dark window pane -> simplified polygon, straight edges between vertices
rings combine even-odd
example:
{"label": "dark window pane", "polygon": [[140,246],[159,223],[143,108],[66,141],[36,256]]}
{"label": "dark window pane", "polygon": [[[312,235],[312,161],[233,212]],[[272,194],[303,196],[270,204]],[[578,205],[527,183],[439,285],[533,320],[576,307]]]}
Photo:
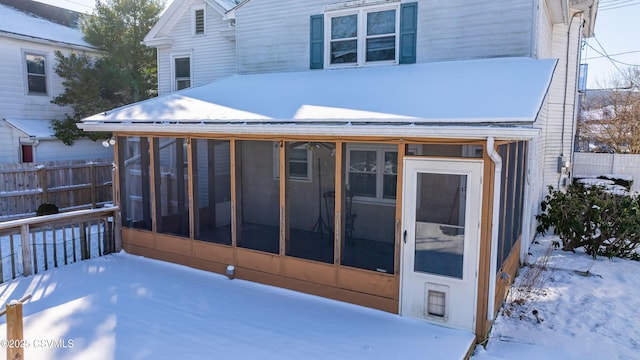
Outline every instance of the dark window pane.
{"label": "dark window pane", "polygon": [[384,37],[369,39],[367,41],[366,61],[376,61],[395,60],[395,47],[396,39],[394,35],[390,37]]}
{"label": "dark window pane", "polygon": [[416,196],[415,223],[415,254],[414,271],[458,278],[462,279],[463,265],[464,235],[465,218],[464,213],[466,198],[463,188],[466,188],[467,175],[418,173]]}
{"label": "dark window pane", "polygon": [[28,83],[29,93],[38,93],[45,94],[47,93],[46,86],[46,79],[44,76],[36,75],[28,75]]}
{"label": "dark window pane", "polygon": [[383,198],[388,199],[395,199],[396,197],[397,183],[397,175],[384,175],[383,180]]}
{"label": "dark window pane", "polygon": [[27,68],[27,72],[30,74],[36,74],[45,75],[45,56],[26,54]]}
{"label": "dark window pane", "polygon": [[376,159],[376,151],[371,151],[351,150],[350,153],[350,172],[360,172],[375,173],[376,171],[377,160]]}
{"label": "dark window pane", "polygon": [[349,173],[349,185],[351,193],[355,196],[376,197],[376,174]]}
{"label": "dark window pane", "polygon": [[176,78],[189,78],[190,76],[190,58],[178,58],[176,59],[175,60],[175,74]]}
{"label": "dark window pane", "polygon": [[331,18],[331,40],[337,39],[352,38],[357,36],[357,15],[353,14],[355,15],[351,15],[336,17]]}
{"label": "dark window pane", "polygon": [[185,89],[190,87],[190,80],[177,80],[176,83],[176,90],[180,90]]}
{"label": "dark window pane", "polygon": [[376,12],[372,12],[368,13],[367,18],[367,35],[372,35],[391,34],[395,33],[396,15],[396,10],[388,10],[386,11]]}
{"label": "dark window pane", "polygon": [[300,149],[299,149],[294,148],[289,150],[289,158],[292,160],[305,161],[306,163],[307,159],[307,152],[306,148]]}
{"label": "dark window pane", "polygon": [[302,163],[298,162],[290,162],[290,176],[296,178],[305,178],[305,180],[308,176],[308,166],[306,162]]}
{"label": "dark window pane", "polygon": [[346,41],[335,41],[331,43],[331,64],[346,63],[353,63],[357,61],[357,40],[348,40]]}

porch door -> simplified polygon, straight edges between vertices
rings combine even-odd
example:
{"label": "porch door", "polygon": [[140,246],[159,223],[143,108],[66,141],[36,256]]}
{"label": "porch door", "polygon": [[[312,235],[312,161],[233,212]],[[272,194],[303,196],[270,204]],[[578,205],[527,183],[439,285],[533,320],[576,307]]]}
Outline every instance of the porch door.
{"label": "porch door", "polygon": [[455,159],[426,159],[408,158],[404,160],[403,226],[400,311],[402,315],[440,323],[452,327],[475,331],[477,287],[477,273],[481,210],[483,160]]}

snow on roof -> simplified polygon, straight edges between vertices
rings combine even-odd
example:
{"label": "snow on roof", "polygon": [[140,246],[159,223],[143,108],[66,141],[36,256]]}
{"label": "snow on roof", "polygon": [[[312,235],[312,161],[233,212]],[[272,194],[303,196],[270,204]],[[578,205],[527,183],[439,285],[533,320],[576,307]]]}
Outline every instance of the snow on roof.
{"label": "snow on roof", "polygon": [[392,66],[384,66],[316,71],[236,75],[206,84],[119,108],[83,119],[86,125],[107,122],[152,122],[156,123],[188,121],[261,120],[302,121],[307,120],[390,121],[449,123],[531,123],[535,121],[550,83],[557,60],[537,60],[529,58],[495,58],[489,59],[445,62]]}
{"label": "snow on roof", "polygon": [[241,0],[212,0],[215,1],[217,3],[227,11],[231,10],[241,2]]}
{"label": "snow on roof", "polygon": [[94,47],[82,39],[83,35],[79,29],[75,29],[68,27],[40,18],[31,15],[11,7],[0,4],[0,33],[6,33],[24,36],[51,41],[86,47]]}
{"label": "snow on roof", "polygon": [[8,124],[30,137],[39,138],[54,138],[54,132],[51,126],[51,120],[27,119],[4,119]]}

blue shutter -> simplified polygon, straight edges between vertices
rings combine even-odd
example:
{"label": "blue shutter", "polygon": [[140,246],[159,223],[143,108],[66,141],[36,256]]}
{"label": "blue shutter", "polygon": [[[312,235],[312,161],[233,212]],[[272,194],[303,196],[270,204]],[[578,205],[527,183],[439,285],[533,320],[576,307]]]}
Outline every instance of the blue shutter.
{"label": "blue shutter", "polygon": [[324,15],[312,15],[310,23],[310,69],[323,69],[324,53]]}
{"label": "blue shutter", "polygon": [[400,13],[400,45],[399,52],[400,50],[399,63],[404,64],[416,63],[417,33],[417,2],[405,3],[401,4]]}

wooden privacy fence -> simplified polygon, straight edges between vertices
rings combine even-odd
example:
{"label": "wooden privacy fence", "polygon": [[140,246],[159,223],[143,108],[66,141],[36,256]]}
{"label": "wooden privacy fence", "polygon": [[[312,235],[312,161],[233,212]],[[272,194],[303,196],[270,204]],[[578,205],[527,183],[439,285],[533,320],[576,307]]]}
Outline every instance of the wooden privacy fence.
{"label": "wooden privacy fence", "polygon": [[631,176],[633,180],[631,191],[640,191],[640,155],[636,154],[620,154],[598,153],[584,153],[574,152],[573,169],[573,175],[578,177],[583,176],[596,176],[608,174],[625,175]]}
{"label": "wooden privacy fence", "polygon": [[60,211],[64,211],[88,208],[96,208],[113,201],[112,188],[112,173],[113,165],[111,159],[90,161],[72,161],[35,164],[0,164],[0,221],[26,217],[34,215],[39,205],[47,202],[56,205]]}
{"label": "wooden privacy fence", "polygon": [[106,207],[99,209],[80,210],[57,214],[0,222],[0,283],[23,275],[26,276],[71,263],[116,252],[120,249],[117,215],[118,207]]}

